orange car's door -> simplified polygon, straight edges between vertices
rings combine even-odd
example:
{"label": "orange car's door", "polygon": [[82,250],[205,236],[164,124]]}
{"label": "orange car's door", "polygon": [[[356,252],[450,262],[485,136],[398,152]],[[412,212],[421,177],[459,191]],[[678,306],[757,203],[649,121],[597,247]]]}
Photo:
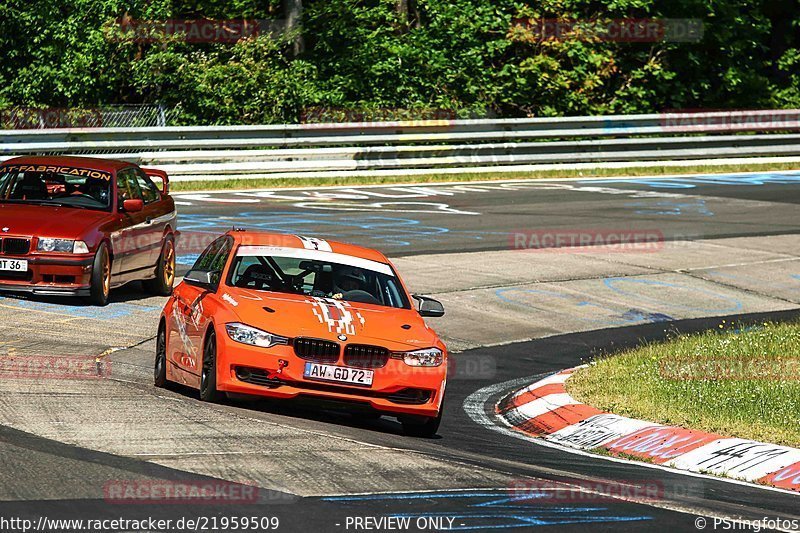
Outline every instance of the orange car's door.
{"label": "orange car's door", "polygon": [[206,299],[213,299],[221,280],[221,274],[228,260],[233,244],[233,239],[228,236],[223,236],[212,242],[200,256],[191,270],[211,272],[214,283],[211,287],[198,287],[185,282],[181,284],[175,294],[176,304],[176,326],[181,337],[184,350],[176,364],[186,371],[199,376],[202,366],[202,355],[204,340],[211,322],[211,318]]}
{"label": "orange car's door", "polygon": [[183,282],[175,292],[175,302],[173,310],[173,339],[178,340],[175,344],[176,349],[171,353],[171,360],[173,364],[182,370],[199,377],[202,360],[202,341],[200,331],[201,324],[205,323],[203,304],[203,297],[207,291],[202,288],[193,286]]}

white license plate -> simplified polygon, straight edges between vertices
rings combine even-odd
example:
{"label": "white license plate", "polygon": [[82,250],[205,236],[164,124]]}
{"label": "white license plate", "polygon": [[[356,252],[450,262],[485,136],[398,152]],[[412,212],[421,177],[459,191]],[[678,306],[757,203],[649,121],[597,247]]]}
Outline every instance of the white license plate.
{"label": "white license plate", "polygon": [[365,386],[371,386],[373,381],[373,371],[340,366],[319,364],[315,363],[305,363],[304,377],[308,379],[316,380],[337,382]]}
{"label": "white license plate", "polygon": [[4,259],[0,259],[0,270],[4,271],[19,272],[26,272],[28,269],[28,260]]}

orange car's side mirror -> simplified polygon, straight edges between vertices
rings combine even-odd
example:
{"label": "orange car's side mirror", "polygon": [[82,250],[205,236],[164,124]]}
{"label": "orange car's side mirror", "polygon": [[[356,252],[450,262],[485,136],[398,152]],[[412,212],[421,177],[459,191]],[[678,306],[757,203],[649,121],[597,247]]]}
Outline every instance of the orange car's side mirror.
{"label": "orange car's side mirror", "polygon": [[445,312],[443,305],[439,301],[429,297],[418,295],[412,295],[413,298],[418,301],[418,311],[421,316],[426,317],[440,317],[444,316]]}

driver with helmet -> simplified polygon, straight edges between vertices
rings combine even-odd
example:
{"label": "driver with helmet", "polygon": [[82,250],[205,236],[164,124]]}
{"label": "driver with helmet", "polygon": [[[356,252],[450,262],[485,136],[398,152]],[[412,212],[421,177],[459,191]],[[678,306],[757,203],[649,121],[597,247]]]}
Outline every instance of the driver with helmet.
{"label": "driver with helmet", "polygon": [[357,290],[365,291],[366,281],[366,277],[360,269],[352,267],[346,267],[336,271],[334,275],[332,295],[333,299],[342,299],[345,293]]}

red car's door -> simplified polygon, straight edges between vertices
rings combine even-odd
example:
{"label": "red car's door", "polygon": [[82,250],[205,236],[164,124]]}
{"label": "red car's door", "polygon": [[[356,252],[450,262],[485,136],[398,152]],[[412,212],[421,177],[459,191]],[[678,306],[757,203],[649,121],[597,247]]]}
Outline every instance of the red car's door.
{"label": "red car's door", "polygon": [[153,243],[152,225],[146,223],[147,215],[145,210],[134,212],[126,212],[123,205],[125,200],[143,200],[133,168],[127,168],[117,172],[117,209],[121,217],[123,227],[113,241],[115,260],[121,262],[120,270],[124,273],[129,273],[146,268],[150,263],[150,248]]}
{"label": "red car's door", "polygon": [[163,242],[163,237],[168,227],[176,230],[176,214],[174,202],[168,195],[163,195],[159,189],[147,175],[140,168],[135,168],[134,172],[144,203],[145,224],[150,226],[148,230],[149,264],[155,265],[161,254]]}

